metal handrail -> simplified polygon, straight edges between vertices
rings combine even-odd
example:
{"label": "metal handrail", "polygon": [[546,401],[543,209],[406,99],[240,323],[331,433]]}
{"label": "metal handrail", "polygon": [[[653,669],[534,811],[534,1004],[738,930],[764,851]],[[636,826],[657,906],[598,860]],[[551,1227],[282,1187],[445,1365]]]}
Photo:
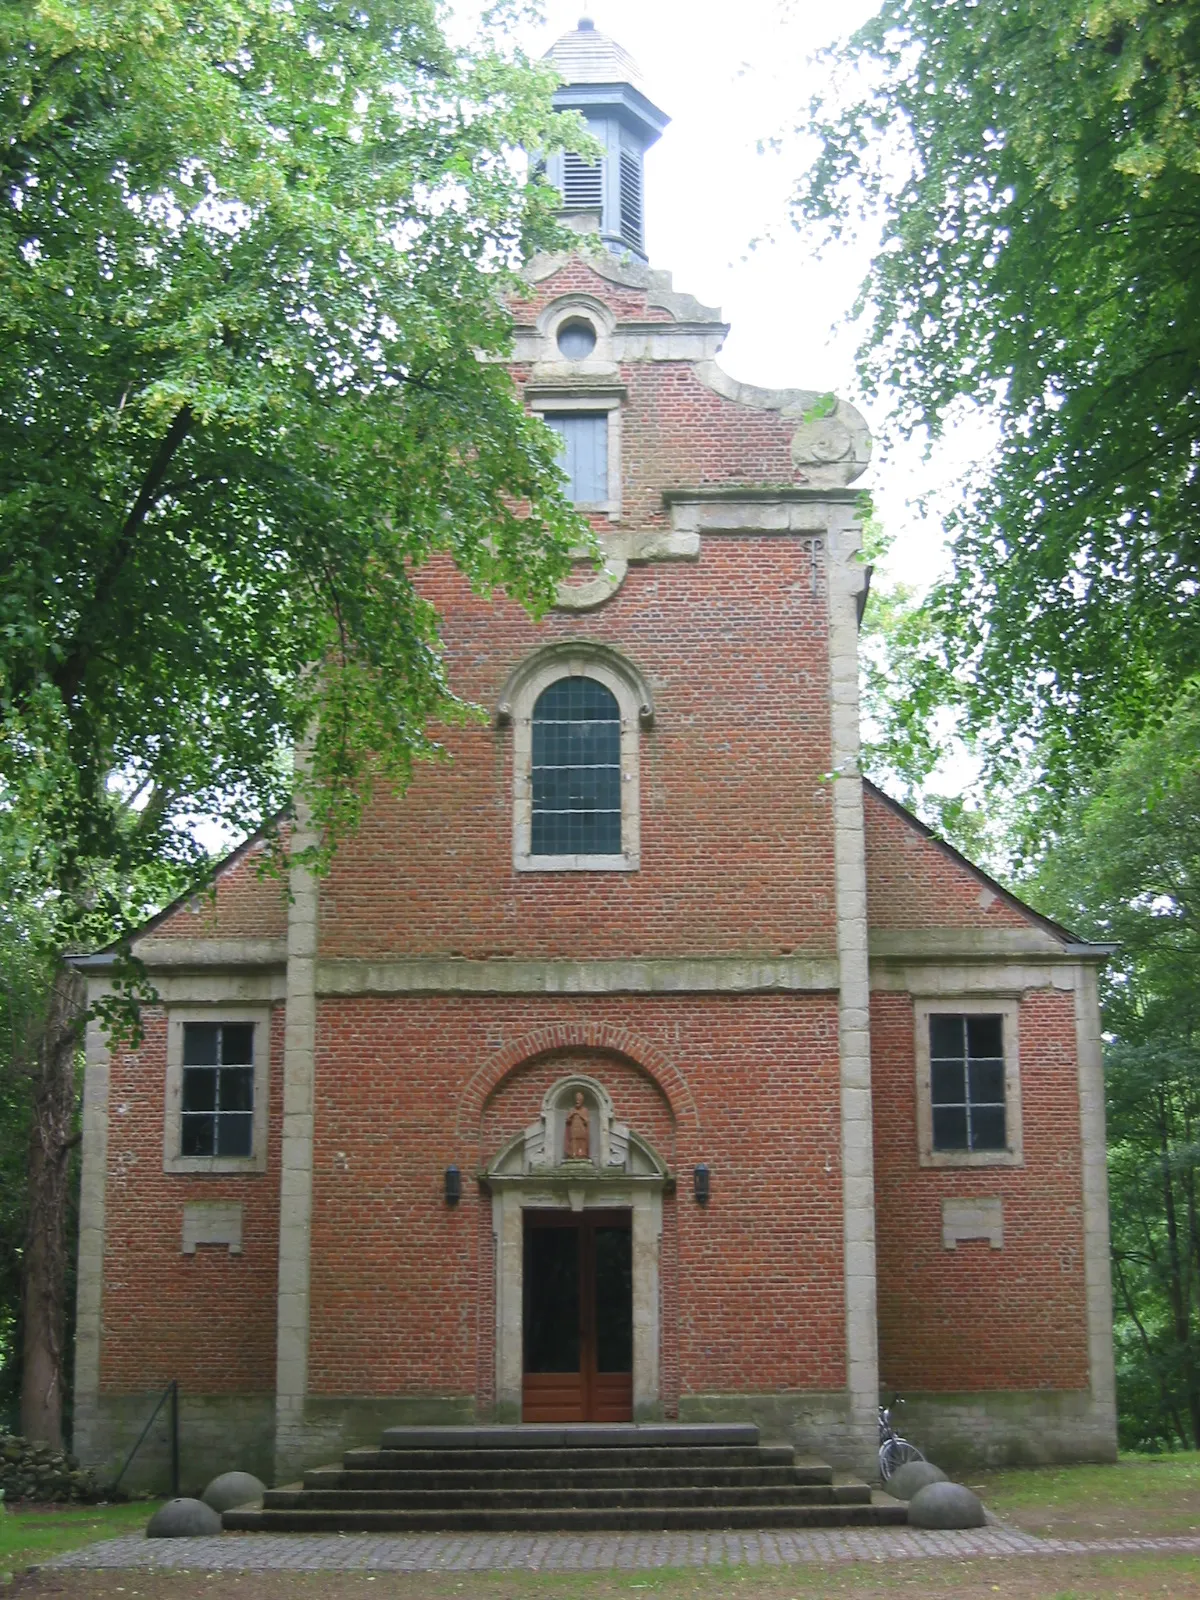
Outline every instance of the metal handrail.
{"label": "metal handrail", "polygon": [[159,1397],[140,1435],[110,1488],[115,1491],[128,1468],[144,1442],[165,1401],[170,1398],[171,1486],[172,1498],[178,1498],[180,1490],[178,1381],[172,1379]]}

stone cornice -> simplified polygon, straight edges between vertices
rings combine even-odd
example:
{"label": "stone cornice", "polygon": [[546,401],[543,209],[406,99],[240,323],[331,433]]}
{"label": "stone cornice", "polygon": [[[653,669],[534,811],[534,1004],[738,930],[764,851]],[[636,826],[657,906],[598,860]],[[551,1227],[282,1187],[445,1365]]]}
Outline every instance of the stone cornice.
{"label": "stone cornice", "polygon": [[662,958],[599,960],[466,959],[429,957],[374,960],[323,960],[318,963],[317,991],[324,996],[459,993],[482,994],[655,994],[725,992],[729,993],[835,991],[838,972],[833,958]]}
{"label": "stone cornice", "polygon": [[840,503],[854,505],[865,491],[847,486],[776,485],[725,484],[705,486],[684,486],[663,489],[662,494],[664,504],[741,502],[752,503]]}
{"label": "stone cornice", "polygon": [[869,947],[872,962],[893,961],[908,964],[927,962],[955,964],[1028,956],[1044,961],[1076,964],[1082,961],[1104,962],[1113,952],[1114,946],[1061,941],[1033,923],[1027,928],[996,928],[948,927],[890,931],[870,930]]}
{"label": "stone cornice", "polygon": [[[617,994],[801,992],[833,992],[839,984],[834,956],[743,957],[733,956],[608,959],[572,959],[424,957],[338,958],[317,961],[317,992],[324,995],[466,993],[483,994]],[[1023,928],[939,928],[870,932],[872,966],[958,965],[1030,958],[1045,963],[1103,962],[1113,947],[1060,942],[1037,927]],[[282,971],[286,964],[286,942],[278,938],[193,938],[136,940],[133,951],[151,973]],[[76,964],[98,975],[113,965],[112,953],[75,958]]]}
{"label": "stone cornice", "polygon": [[[229,938],[196,936],[176,938],[134,938],[131,953],[149,969],[284,968],[287,961],[287,942],[285,938]],[[71,958],[71,964],[87,970],[104,970],[112,967],[119,958],[115,952],[105,951],[96,954]]]}

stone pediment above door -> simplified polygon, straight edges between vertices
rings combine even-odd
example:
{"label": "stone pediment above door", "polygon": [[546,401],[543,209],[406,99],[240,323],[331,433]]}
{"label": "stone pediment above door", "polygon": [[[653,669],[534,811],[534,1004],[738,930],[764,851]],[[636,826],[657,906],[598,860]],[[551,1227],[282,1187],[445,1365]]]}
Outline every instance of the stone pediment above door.
{"label": "stone pediment above door", "polygon": [[627,1124],[617,1120],[611,1098],[600,1080],[574,1072],[557,1081],[544,1095],[539,1118],[503,1148],[482,1174],[488,1181],[558,1179],[571,1184],[639,1180],[662,1187],[672,1181],[668,1169],[653,1147]]}

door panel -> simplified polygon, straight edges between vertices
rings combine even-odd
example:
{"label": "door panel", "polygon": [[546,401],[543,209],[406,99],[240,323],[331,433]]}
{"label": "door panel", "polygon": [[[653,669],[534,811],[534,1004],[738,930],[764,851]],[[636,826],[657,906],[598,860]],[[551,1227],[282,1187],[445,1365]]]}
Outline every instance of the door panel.
{"label": "door panel", "polygon": [[527,1373],[523,1380],[522,1421],[529,1423],[568,1423],[588,1420],[585,1387],[582,1373]]}
{"label": "door panel", "polygon": [[534,1374],[563,1374],[581,1371],[580,1257],[578,1229],[540,1226],[526,1228],[524,1247],[524,1371]]}
{"label": "door panel", "polygon": [[595,1364],[597,1373],[632,1373],[632,1255],[630,1227],[601,1226],[594,1229]]}
{"label": "door panel", "polygon": [[529,1211],[524,1218],[524,1365],[522,1417],[525,1422],[622,1421],[632,1420],[632,1261],[629,1212],[562,1213]]}

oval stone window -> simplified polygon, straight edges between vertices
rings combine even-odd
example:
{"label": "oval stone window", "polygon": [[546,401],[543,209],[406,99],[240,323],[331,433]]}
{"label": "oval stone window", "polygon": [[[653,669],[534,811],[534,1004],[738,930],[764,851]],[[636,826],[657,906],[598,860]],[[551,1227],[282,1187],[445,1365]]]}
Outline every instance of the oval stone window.
{"label": "oval stone window", "polygon": [[582,318],[573,318],[561,324],[557,336],[557,342],[560,353],[566,360],[577,361],[585,359],[594,351],[596,343],[596,334],[591,324]]}

